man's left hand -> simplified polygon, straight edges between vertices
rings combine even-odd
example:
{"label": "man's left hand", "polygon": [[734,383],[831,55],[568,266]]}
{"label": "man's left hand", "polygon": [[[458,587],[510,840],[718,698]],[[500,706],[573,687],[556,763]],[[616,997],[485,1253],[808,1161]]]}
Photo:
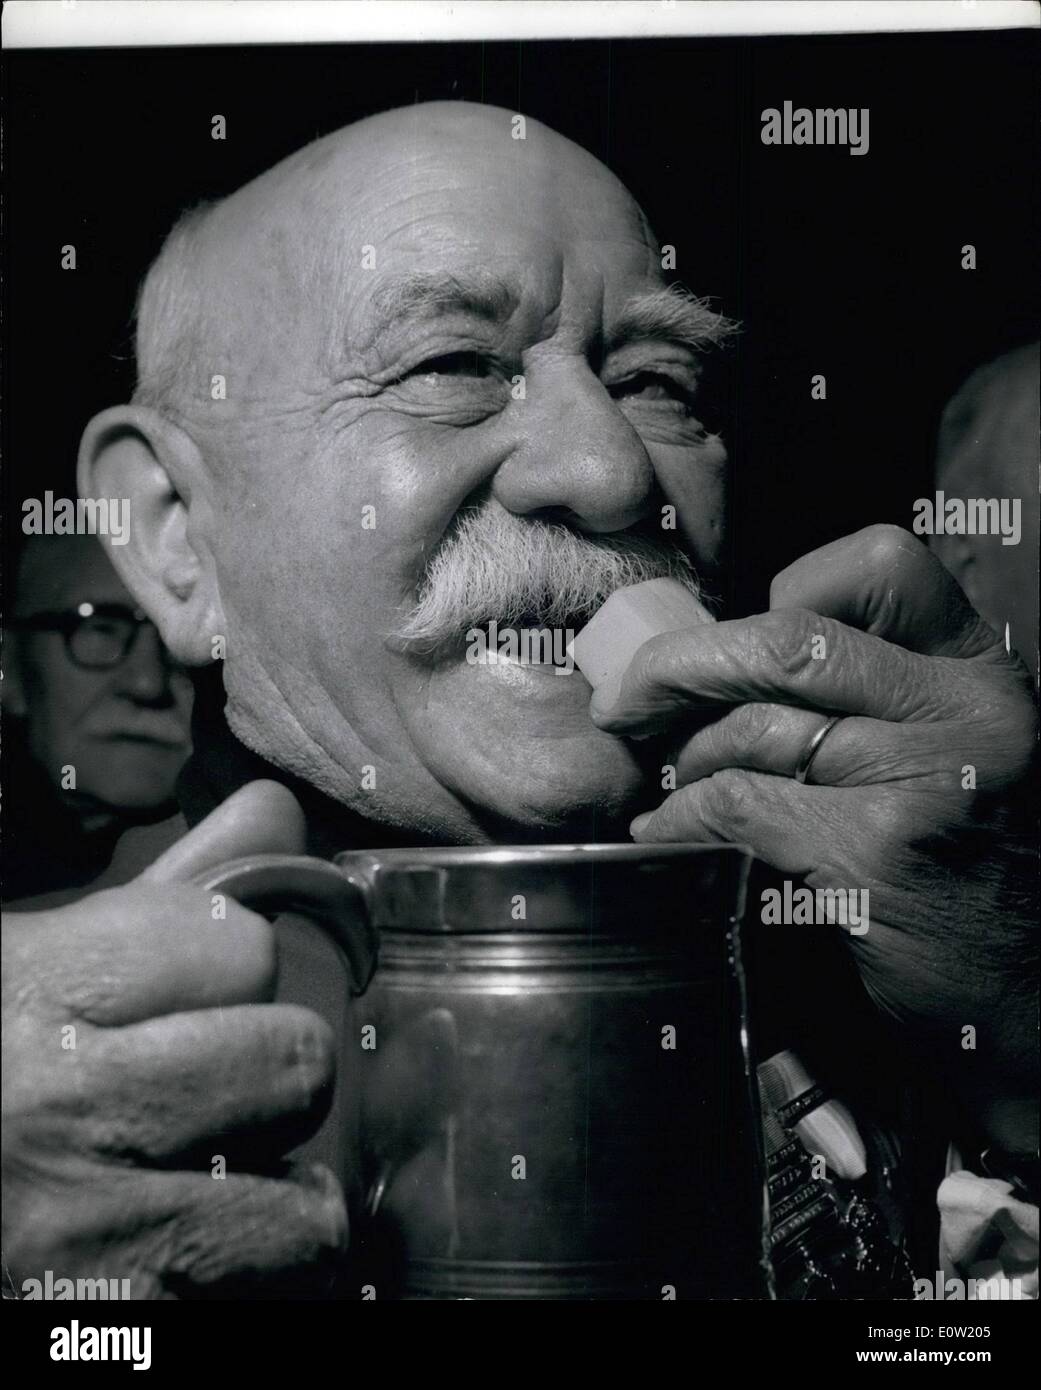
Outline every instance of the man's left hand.
{"label": "man's left hand", "polygon": [[[636,841],[743,842],[772,867],[816,889],[870,890],[870,929],[849,939],[863,980],[874,1001],[964,1079],[963,1098],[991,1141],[1015,1150],[1035,1147],[1029,1116],[1035,1110],[1036,1008],[1032,996],[1038,925],[1030,899],[1038,871],[1022,797],[1035,753],[1036,718],[1029,676],[935,558],[911,535],[893,526],[874,526],[803,557],[773,580],[769,613],[658,636],[639,649],[610,708],[590,707],[596,724],[619,736],[649,733],[730,705],[730,711],[689,737],[674,757],[677,790],[631,827]],[[831,715],[842,716],[819,745],[803,784],[794,779],[801,760]],[[975,1029],[973,1054],[965,1052],[966,1027]]]}

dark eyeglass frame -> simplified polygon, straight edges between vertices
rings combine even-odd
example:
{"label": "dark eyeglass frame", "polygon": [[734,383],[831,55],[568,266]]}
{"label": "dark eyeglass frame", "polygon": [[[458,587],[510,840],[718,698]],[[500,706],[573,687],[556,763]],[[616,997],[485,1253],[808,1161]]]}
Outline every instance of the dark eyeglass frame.
{"label": "dark eyeglass frame", "polygon": [[[62,635],[69,660],[80,669],[93,670],[115,669],[125,661],[134,647],[142,628],[155,626],[142,609],[116,603],[99,603],[91,606],[91,613],[84,614],[77,609],[48,610],[23,618],[13,618],[11,625],[17,629],[40,632],[57,632]],[[127,624],[122,640],[122,649],[110,659],[98,660],[86,660],[76,650],[76,639],[84,625],[97,618]],[[163,659],[168,666],[174,665],[165,648],[161,647]]]}

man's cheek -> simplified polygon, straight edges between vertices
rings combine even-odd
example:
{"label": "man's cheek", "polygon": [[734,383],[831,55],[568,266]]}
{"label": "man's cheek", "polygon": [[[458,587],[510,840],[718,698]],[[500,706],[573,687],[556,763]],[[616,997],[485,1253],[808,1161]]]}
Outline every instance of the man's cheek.
{"label": "man's cheek", "polygon": [[726,528],[729,461],[725,447],[719,436],[711,436],[697,449],[660,448],[652,451],[652,460],[663,498],[659,505],[656,520],[665,539],[680,540],[690,551],[697,567],[704,571],[713,571],[719,567]]}

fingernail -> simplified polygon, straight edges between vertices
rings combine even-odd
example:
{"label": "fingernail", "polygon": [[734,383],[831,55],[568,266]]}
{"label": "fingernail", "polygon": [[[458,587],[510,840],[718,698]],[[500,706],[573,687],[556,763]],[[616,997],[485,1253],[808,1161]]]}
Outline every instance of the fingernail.
{"label": "fingernail", "polygon": [[630,833],[635,837],[639,835],[649,824],[653,818],[653,813],[644,813],[634,819],[630,825]]}

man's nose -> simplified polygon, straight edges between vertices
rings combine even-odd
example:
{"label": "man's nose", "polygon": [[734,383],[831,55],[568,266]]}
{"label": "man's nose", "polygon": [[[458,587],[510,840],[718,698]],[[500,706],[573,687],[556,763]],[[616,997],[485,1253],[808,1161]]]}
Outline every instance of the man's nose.
{"label": "man's nose", "polygon": [[513,407],[522,432],[516,446],[497,471],[491,486],[492,495],[507,509],[517,514],[560,520],[588,532],[614,532],[631,527],[651,512],[657,479],[642,440],[585,361],[559,360],[532,368],[526,376],[525,398]]}
{"label": "man's nose", "polygon": [[171,701],[170,662],[157,630],[149,624],[143,624],[124,660],[117,669],[117,685],[120,693],[140,703],[153,704],[167,704]]}

